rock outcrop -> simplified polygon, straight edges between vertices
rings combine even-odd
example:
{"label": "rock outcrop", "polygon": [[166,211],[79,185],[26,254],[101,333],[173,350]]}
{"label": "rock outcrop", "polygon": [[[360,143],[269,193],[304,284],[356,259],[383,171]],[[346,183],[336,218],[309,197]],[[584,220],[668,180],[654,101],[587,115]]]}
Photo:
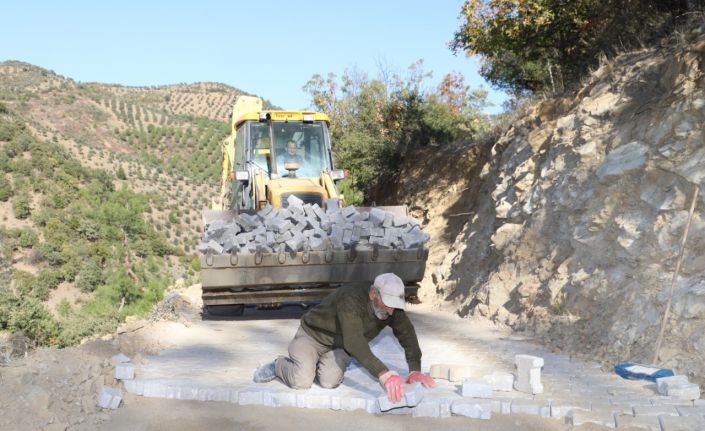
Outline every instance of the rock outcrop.
{"label": "rock outcrop", "polygon": [[[481,191],[472,215],[434,275],[435,288],[464,315],[479,315],[536,332],[550,343],[611,362],[624,359],[651,362],[695,185],[705,189],[705,38],[702,27],[682,36],[686,41],[626,54],[602,65],[575,97],[541,101],[528,109],[492,147],[492,155],[475,182]],[[659,363],[689,373],[702,383],[705,373],[705,249],[705,193],[699,193]]]}

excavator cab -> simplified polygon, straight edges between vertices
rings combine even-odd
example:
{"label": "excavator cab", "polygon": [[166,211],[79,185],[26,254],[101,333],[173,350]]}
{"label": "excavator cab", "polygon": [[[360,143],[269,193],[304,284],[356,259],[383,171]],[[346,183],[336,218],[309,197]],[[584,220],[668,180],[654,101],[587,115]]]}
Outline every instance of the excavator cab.
{"label": "excavator cab", "polygon": [[[345,177],[343,171],[334,169],[328,129],[328,118],[325,114],[294,111],[260,111],[240,115],[235,124],[235,154],[244,154],[244,160],[236,165],[235,177],[239,184],[232,187],[236,196],[231,201],[230,209],[238,211],[245,210],[255,210],[270,204],[275,207],[287,206],[286,198],[292,194],[308,203],[316,203],[323,208],[326,200],[333,197],[342,199],[334,182]],[[222,175],[228,181],[232,181],[233,175]]]}

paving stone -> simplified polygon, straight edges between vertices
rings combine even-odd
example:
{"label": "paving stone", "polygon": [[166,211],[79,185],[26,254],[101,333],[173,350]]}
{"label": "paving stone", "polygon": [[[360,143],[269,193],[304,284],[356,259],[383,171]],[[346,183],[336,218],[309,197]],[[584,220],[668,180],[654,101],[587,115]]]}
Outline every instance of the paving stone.
{"label": "paving stone", "polygon": [[510,392],[513,390],[514,378],[513,374],[507,373],[502,374],[493,374],[485,375],[482,379],[490,385],[494,391],[499,391]]}
{"label": "paving stone", "polygon": [[570,401],[552,401],[550,404],[551,417],[558,418],[567,417],[571,411],[576,410],[591,411],[591,406],[590,402]]}
{"label": "paving stone", "polygon": [[166,398],[167,385],[161,382],[157,381],[148,381],[144,383],[143,391],[142,395],[146,397],[162,398]]}
{"label": "paving stone", "polygon": [[299,408],[305,408],[306,402],[306,397],[305,393],[297,393],[296,400],[296,407]]}
{"label": "paving stone", "polygon": [[113,356],[110,361],[112,365],[116,366],[117,365],[121,363],[130,362],[130,358],[122,353]]}
{"label": "paving stone", "polygon": [[[234,391],[227,387],[216,387],[214,388],[207,388],[205,392],[205,401],[228,402],[233,402],[232,396],[234,392],[236,397],[238,396],[238,392]],[[234,398],[237,400],[238,398]]]}
{"label": "paving stone", "polygon": [[591,410],[604,410],[609,411],[616,415],[624,415],[633,416],[633,410],[632,405],[615,405],[603,400],[599,399],[600,400],[593,400],[590,402]]}
{"label": "paving stone", "polygon": [[529,355],[515,355],[515,364],[517,368],[517,378],[515,382],[515,388],[519,391],[527,393],[536,394],[543,392],[543,387],[541,383],[541,369],[544,364],[543,358]]}
{"label": "paving stone", "polygon": [[493,413],[508,414],[512,413],[511,412],[511,401],[505,400],[501,400],[493,399],[491,405]]}
{"label": "paving stone", "polygon": [[451,414],[456,415],[479,419],[487,420],[491,419],[492,405],[491,401],[485,400],[455,400],[451,406]]}
{"label": "paving stone", "polygon": [[550,409],[549,405],[536,402],[532,400],[524,400],[516,399],[511,401],[510,409],[511,413],[519,413],[550,417]]}
{"label": "paving stone", "polygon": [[347,219],[351,218],[357,214],[357,210],[356,209],[353,205],[350,205],[345,207],[341,210],[341,214]]}
{"label": "paving stone", "polygon": [[679,414],[674,406],[634,406],[633,409],[634,416],[638,417],[641,416],[650,416],[669,415],[678,416]]}
{"label": "paving stone", "polygon": [[391,213],[387,212],[385,214],[385,218],[382,223],[382,227],[387,228],[392,227],[393,225],[393,221],[394,217]]}
{"label": "paving stone", "polygon": [[698,406],[694,406],[677,406],[675,407],[678,413],[682,416],[696,415],[705,416],[705,406],[700,405]]}
{"label": "paving stone", "polygon": [[413,407],[419,404],[423,398],[424,390],[420,383],[415,383],[413,384],[405,385],[404,395],[400,401],[395,403],[389,400],[386,394],[377,397],[379,409],[383,412],[402,407]]}
{"label": "paving stone", "polygon": [[412,414],[413,417],[440,417],[441,413],[441,401],[422,401],[413,409]]}
{"label": "paving stone", "polygon": [[144,381],[140,380],[128,380],[123,382],[126,391],[133,394],[138,395],[143,395],[144,389]]}
{"label": "paving stone", "polygon": [[616,428],[616,421],[612,412],[602,410],[592,411],[576,410],[578,409],[570,411],[566,418],[567,422],[573,426],[579,426],[588,423],[592,423],[608,427],[609,428]]}
{"label": "paving stone", "polygon": [[471,377],[473,369],[468,366],[454,365],[449,367],[448,372],[448,380],[452,382],[461,382],[466,378]]}
{"label": "paving stone", "polygon": [[221,254],[223,251],[223,247],[216,241],[211,239],[206,243],[201,243],[198,248],[200,252],[205,254],[206,253],[211,252],[217,254]]}
{"label": "paving stone", "polygon": [[637,417],[622,415],[615,415],[616,424],[618,429],[624,428],[649,430],[650,431],[661,431],[660,423],[659,422],[658,417],[652,416],[647,416]]}
{"label": "paving stone", "polygon": [[481,398],[492,398],[493,394],[492,386],[483,380],[467,378],[463,379],[462,388],[462,397]]}
{"label": "paving stone", "polygon": [[683,416],[678,416],[676,417],[668,415],[661,415],[658,417],[662,431],[684,431],[705,430],[705,417],[695,415]]}
{"label": "paving stone", "polygon": [[663,396],[659,396],[654,398],[650,398],[651,403],[654,405],[659,405],[680,406],[692,406],[693,404],[692,400],[680,399],[681,398]]}
{"label": "paving stone", "polygon": [[243,405],[263,405],[264,401],[263,392],[261,391],[242,391],[244,392],[239,392],[238,397],[238,404]]}
{"label": "paving stone", "polygon": [[297,394],[294,392],[276,392],[271,395],[272,405],[274,407],[297,407]]}
{"label": "paving stone", "polygon": [[617,398],[609,398],[609,402],[613,405],[632,409],[633,407],[638,406],[643,406],[647,407],[653,405],[649,398],[643,397],[645,398],[631,398],[627,399]]}
{"label": "paving stone", "polygon": [[306,394],[305,408],[326,409],[331,409],[332,405],[331,395],[322,395]]}
{"label": "paving stone", "polygon": [[669,385],[667,391],[667,395],[674,397],[680,398],[684,400],[694,400],[700,398],[700,390],[699,385],[692,383],[680,385],[675,386]]}
{"label": "paving stone", "polygon": [[271,204],[268,204],[257,212],[258,216],[262,218],[267,218],[268,216],[272,216],[273,208]]}
{"label": "paving stone", "polygon": [[431,364],[431,369],[429,374],[435,379],[441,379],[448,380],[450,365],[446,364]]}
{"label": "paving stone", "polygon": [[287,201],[290,209],[293,208],[302,208],[304,203],[301,199],[292,194],[287,197]]}
{"label": "paving stone", "polygon": [[656,384],[658,393],[664,395],[668,395],[668,386],[677,386],[689,383],[688,379],[686,375],[676,375],[672,376],[658,378],[656,380]]}
{"label": "paving stone", "polygon": [[342,243],[346,246],[350,246],[353,243],[352,238],[352,234],[353,234],[352,230],[347,230],[347,229],[343,231]]}
{"label": "paving stone", "polygon": [[115,378],[121,380],[129,380],[134,379],[135,371],[135,365],[131,363],[127,362],[123,362],[116,365],[115,370]]}
{"label": "paving stone", "polygon": [[112,388],[106,385],[104,385],[98,397],[97,405],[102,408],[107,409],[117,409],[122,401],[122,394],[120,390]]}
{"label": "paving stone", "polygon": [[376,399],[365,399],[366,403],[366,405],[365,409],[367,413],[372,414],[376,414],[381,413],[380,407],[379,404]]}
{"label": "paving stone", "polygon": [[166,398],[172,399],[193,400],[201,400],[205,401],[207,397],[205,395],[205,390],[189,384],[174,386],[167,386],[166,393]]}
{"label": "paving stone", "polygon": [[382,224],[385,219],[386,215],[386,212],[378,208],[372,208],[369,213],[369,219],[372,223],[374,226],[378,226]]}
{"label": "paving stone", "polygon": [[403,216],[394,216],[393,221],[392,223],[394,227],[400,227],[409,224],[409,220],[407,217]]}
{"label": "paving stone", "polygon": [[451,417],[452,413],[451,412],[451,403],[449,402],[441,402],[440,405],[440,417],[443,418]]}

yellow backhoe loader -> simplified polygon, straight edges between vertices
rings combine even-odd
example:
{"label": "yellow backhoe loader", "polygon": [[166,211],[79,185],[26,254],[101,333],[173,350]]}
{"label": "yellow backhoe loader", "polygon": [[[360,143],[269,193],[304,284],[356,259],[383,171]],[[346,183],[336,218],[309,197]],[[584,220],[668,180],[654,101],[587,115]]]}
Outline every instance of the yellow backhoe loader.
{"label": "yellow backhoe loader", "polygon": [[[307,204],[316,205],[324,210],[330,201],[342,207],[346,204],[335,183],[345,178],[347,172],[335,168],[328,129],[330,121],[327,115],[319,112],[264,110],[260,98],[240,95],[233,106],[231,135],[223,142],[223,164],[221,192],[213,201],[212,208],[203,212],[204,228],[217,220],[228,222],[241,214],[254,214],[266,207],[284,208],[292,195]],[[307,250],[300,252],[255,252],[205,253],[201,255],[201,275],[204,307],[214,314],[241,312],[245,304],[255,304],[261,307],[277,306],[285,302],[303,303],[320,300],[334,289],[345,284],[372,281],[379,273],[394,272],[407,283],[407,296],[415,296],[419,281],[423,278],[429,249],[422,246],[412,249],[375,248],[358,251],[354,245],[346,249]],[[407,217],[406,206],[386,206],[377,208],[401,217]],[[372,208],[356,208],[358,212],[369,212]]]}

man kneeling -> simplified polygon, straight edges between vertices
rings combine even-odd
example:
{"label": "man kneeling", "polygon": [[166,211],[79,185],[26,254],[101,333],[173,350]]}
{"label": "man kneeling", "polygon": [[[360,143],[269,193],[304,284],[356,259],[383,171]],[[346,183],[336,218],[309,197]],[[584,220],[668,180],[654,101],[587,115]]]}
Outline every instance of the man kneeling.
{"label": "man kneeling", "polygon": [[344,372],[353,357],[374,376],[385,389],[390,402],[399,402],[404,394],[404,382],[397,372],[388,369],[371,351],[369,343],[385,326],[390,326],[404,351],[410,373],[405,383],[421,382],[425,387],[435,387],[435,381],[429,376],[421,373],[421,352],[414,328],[405,312],[404,282],[395,274],[387,273],[376,277],[372,286],[351,286],[338,288],[301,318],[301,324],[294,338],[288,347],[289,357],[280,356],[272,362],[258,366],[253,381],[260,383],[271,381],[277,378],[290,387],[296,389],[309,389],[314,381],[324,388],[334,388],[342,384]]}

